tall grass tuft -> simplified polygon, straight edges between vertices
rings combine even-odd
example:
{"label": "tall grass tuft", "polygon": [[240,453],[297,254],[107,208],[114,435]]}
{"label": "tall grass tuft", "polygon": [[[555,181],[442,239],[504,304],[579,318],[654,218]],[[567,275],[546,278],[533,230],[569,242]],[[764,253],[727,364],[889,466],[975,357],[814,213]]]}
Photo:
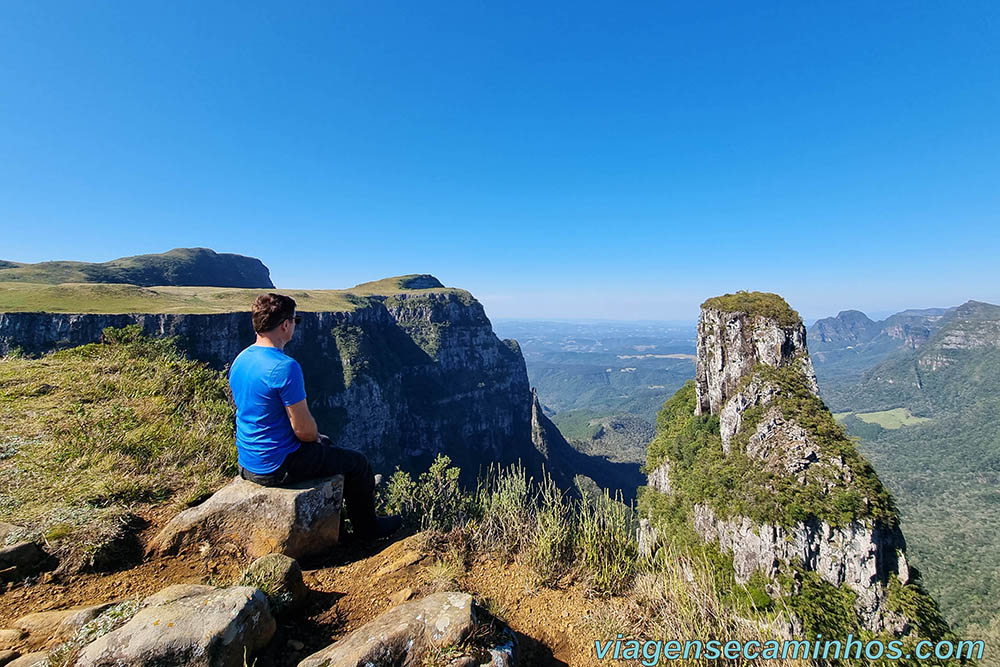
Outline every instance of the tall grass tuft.
{"label": "tall grass tuft", "polygon": [[573,504],[549,476],[543,476],[537,498],[534,530],[532,531],[528,554],[528,563],[542,585],[553,585],[569,568],[573,561],[574,534],[577,528]]}
{"label": "tall grass tuft", "polygon": [[534,525],[536,511],[532,495],[533,480],[529,479],[522,464],[516,464],[505,468],[491,467],[485,479],[480,481],[475,497],[479,520],[473,531],[474,541],[482,550],[498,554],[509,562],[518,554],[526,543]]}
{"label": "tall grass tuft", "polygon": [[628,585],[635,573],[639,557],[636,537],[638,525],[633,509],[622,502],[620,495],[613,500],[606,491],[602,494],[586,497],[579,504],[579,515],[578,548],[584,566],[590,575],[592,587],[597,591],[605,593],[618,593]]}

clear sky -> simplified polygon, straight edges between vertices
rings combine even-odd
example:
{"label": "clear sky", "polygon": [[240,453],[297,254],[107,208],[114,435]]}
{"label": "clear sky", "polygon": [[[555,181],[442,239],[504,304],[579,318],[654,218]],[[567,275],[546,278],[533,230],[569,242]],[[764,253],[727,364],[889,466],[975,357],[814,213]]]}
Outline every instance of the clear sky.
{"label": "clear sky", "polygon": [[390,275],[421,272],[472,291],[495,317],[694,319],[703,298],[736,289],[776,290],[809,319],[854,307],[877,312],[1000,298],[1000,13],[996,1],[535,3],[431,2],[31,2],[0,5],[0,258],[27,261],[70,259],[97,261],[182,246],[202,246],[261,257],[280,287],[342,287]]}

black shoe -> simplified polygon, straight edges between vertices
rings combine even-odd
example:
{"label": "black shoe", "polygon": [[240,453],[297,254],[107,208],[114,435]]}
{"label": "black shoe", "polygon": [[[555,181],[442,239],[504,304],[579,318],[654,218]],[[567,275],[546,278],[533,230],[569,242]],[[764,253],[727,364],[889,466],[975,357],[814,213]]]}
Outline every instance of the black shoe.
{"label": "black shoe", "polygon": [[361,535],[361,539],[368,541],[372,541],[385,538],[394,534],[402,526],[402,517],[395,515],[390,516],[380,517],[376,517],[376,525],[374,530],[371,534]]}

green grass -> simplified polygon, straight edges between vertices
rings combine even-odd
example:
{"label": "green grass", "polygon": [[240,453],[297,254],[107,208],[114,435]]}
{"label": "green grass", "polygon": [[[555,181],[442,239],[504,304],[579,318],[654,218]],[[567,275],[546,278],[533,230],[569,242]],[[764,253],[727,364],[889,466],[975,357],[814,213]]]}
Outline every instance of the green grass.
{"label": "green grass", "polygon": [[260,294],[274,291],[288,295],[295,299],[299,311],[307,312],[352,311],[368,303],[366,296],[388,296],[404,292],[419,294],[442,293],[468,294],[464,291],[447,288],[411,289],[404,285],[417,275],[389,278],[359,285],[347,290],[252,289],[205,287],[141,287],[126,284],[70,283],[58,285],[16,282],[0,282],[0,312],[140,313],[212,313],[249,311],[251,303]]}
{"label": "green grass", "polygon": [[926,423],[933,420],[929,418],[915,416],[906,408],[897,408],[889,410],[865,413],[856,413],[855,416],[862,421],[871,424],[876,424],[888,430],[895,430],[903,427],[908,426]]}
{"label": "green grass", "polygon": [[781,326],[794,326],[801,323],[801,319],[798,313],[790,307],[781,296],[772,293],[740,291],[708,299],[702,304],[702,308],[711,308],[729,312],[742,312],[751,315],[763,316],[777,320]]}
{"label": "green grass", "polygon": [[140,337],[137,327],[104,331],[109,344],[94,344],[52,353],[36,359],[0,357],[0,440],[15,443],[13,454],[0,460],[0,520],[22,527],[25,537],[46,539],[66,564],[99,566],[99,561],[113,556],[106,549],[126,536],[132,516],[171,499],[179,500],[194,488],[216,489],[235,473],[234,414],[224,374],[182,357],[171,340]]}

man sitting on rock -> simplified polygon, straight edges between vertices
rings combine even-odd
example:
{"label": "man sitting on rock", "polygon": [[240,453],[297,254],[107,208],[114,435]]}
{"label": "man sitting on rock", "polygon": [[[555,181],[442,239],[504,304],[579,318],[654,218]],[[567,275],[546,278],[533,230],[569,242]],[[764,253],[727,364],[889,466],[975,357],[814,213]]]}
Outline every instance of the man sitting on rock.
{"label": "man sitting on rock", "polygon": [[283,348],[290,341],[301,318],[295,314],[296,302],[288,296],[272,293],[258,296],[252,306],[252,322],[257,335],[256,342],[242,351],[231,365],[229,382],[236,405],[236,442],[242,478],[266,486],[283,486],[304,480],[342,474],[344,478],[344,497],[355,534],[366,542],[390,535],[400,527],[400,517],[377,517],[374,504],[375,479],[366,456],[355,450],[333,446],[327,436],[321,434],[307,404],[302,370],[298,362],[284,353]]}

